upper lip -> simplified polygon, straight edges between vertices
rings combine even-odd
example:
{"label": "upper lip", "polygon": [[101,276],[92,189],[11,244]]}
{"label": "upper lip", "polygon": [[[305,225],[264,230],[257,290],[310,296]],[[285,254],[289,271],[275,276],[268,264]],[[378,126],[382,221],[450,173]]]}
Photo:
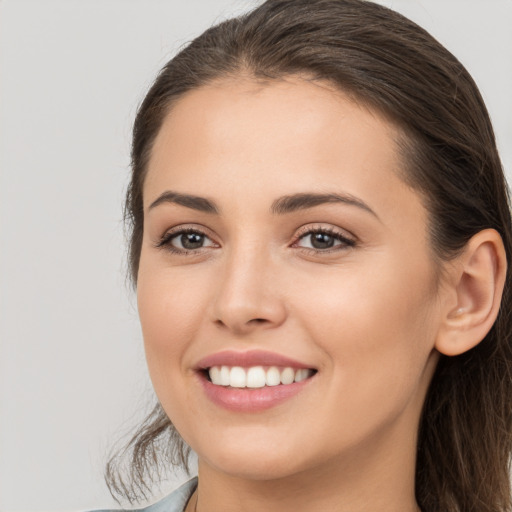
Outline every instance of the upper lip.
{"label": "upper lip", "polygon": [[199,361],[195,367],[199,370],[204,370],[216,366],[238,366],[242,367],[263,366],[271,366],[290,367],[299,369],[302,368],[313,368],[309,365],[283,355],[267,351],[257,350],[253,350],[242,352],[229,350],[225,350],[206,356]]}

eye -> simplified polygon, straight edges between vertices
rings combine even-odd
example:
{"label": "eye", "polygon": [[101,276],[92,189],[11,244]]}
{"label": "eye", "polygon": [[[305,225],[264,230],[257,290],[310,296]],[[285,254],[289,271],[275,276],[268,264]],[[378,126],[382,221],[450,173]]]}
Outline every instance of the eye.
{"label": "eye", "polygon": [[173,252],[186,254],[190,252],[199,250],[206,247],[217,247],[217,245],[204,233],[196,229],[186,228],[187,229],[183,229],[174,230],[165,234],[157,245],[157,247],[163,247],[168,249]]}
{"label": "eye", "polygon": [[325,251],[342,249],[355,246],[355,241],[332,229],[322,228],[310,229],[299,236],[298,241],[293,245],[300,247],[317,251]]}

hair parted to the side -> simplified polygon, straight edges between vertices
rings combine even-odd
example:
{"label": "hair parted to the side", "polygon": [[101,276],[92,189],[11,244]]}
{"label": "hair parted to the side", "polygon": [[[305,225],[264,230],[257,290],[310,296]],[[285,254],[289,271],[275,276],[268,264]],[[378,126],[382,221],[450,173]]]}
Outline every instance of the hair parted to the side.
{"label": "hair parted to the side", "polygon": [[[512,228],[507,188],[487,110],[473,79],[455,57],[420,27],[392,10],[364,0],[269,0],[246,15],[220,23],[195,39],[163,68],[141,104],[134,124],[132,154],[132,176],[127,194],[125,214],[130,232],[129,258],[132,281],[136,284],[143,230],[143,185],[153,143],[165,117],[184,93],[225,77],[249,76],[256,80],[277,80],[294,74],[333,84],[358,101],[386,116],[401,128],[402,140],[397,142],[406,165],[404,180],[422,195],[429,213],[432,250],[439,261],[447,261],[459,252],[476,232],[492,227],[501,234],[509,263],[512,255]],[[503,512],[512,510],[510,491],[509,468],[512,445],[512,361],[511,270],[509,265],[500,313],[491,331],[477,347],[457,357],[441,357],[428,393],[421,420],[417,452],[416,497],[423,512]],[[187,449],[159,404],[122,452],[131,466],[124,477],[119,457],[112,457],[107,467],[107,481],[113,494],[134,501],[147,495],[162,466],[187,462]]]}

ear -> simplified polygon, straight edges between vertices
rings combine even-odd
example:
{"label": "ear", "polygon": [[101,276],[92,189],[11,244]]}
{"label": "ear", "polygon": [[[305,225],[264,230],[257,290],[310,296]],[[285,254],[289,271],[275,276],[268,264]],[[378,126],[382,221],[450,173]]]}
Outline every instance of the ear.
{"label": "ear", "polygon": [[497,318],[505,281],[507,265],[505,251],[501,237],[498,232],[493,229],[487,229],[478,233],[471,238],[463,251],[452,263],[447,270],[448,275],[446,293],[443,308],[440,328],[437,335],[435,347],[440,353],[450,356],[459,355],[469,350],[482,341],[489,331]]}

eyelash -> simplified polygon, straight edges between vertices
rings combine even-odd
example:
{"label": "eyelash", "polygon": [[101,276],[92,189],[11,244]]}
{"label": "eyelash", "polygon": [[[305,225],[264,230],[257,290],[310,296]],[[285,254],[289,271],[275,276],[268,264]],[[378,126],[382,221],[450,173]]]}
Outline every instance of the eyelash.
{"label": "eyelash", "polygon": [[205,232],[198,228],[180,228],[175,230],[171,231],[165,233],[160,240],[156,245],[157,248],[162,248],[172,253],[180,255],[193,255],[198,253],[204,247],[197,249],[182,249],[174,247],[171,243],[173,239],[183,235],[190,234],[195,234],[203,236],[206,238],[210,238]]}
{"label": "eyelash", "polygon": [[[323,254],[341,251],[356,246],[356,241],[345,236],[341,233],[332,228],[318,227],[306,227],[296,235],[294,242],[290,246],[296,247],[305,252],[317,254]],[[211,239],[204,231],[198,228],[180,228],[174,231],[166,232],[155,246],[167,250],[172,253],[180,255],[196,255],[206,247],[201,247],[197,249],[182,249],[174,247],[171,243],[173,239],[186,234],[196,234]],[[324,249],[319,249],[297,246],[299,242],[307,237],[316,234],[320,234],[330,236],[336,241],[341,243],[330,248]]]}
{"label": "eyelash", "polygon": [[[318,254],[326,254],[340,251],[355,247],[356,243],[354,239],[349,238],[335,229],[318,226],[319,227],[314,227],[308,226],[299,231],[291,247],[297,247],[306,252]],[[315,234],[320,234],[330,236],[337,242],[341,242],[341,243],[330,248],[326,249],[319,249],[296,246],[300,241]]]}

